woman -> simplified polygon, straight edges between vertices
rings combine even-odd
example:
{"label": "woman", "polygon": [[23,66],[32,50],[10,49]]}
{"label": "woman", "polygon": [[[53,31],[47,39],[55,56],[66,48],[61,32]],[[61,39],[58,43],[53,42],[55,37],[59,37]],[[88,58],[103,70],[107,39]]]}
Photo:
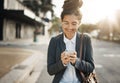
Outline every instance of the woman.
{"label": "woman", "polygon": [[80,0],[65,0],[63,7],[63,10],[61,14],[62,26],[63,33],[58,35],[58,36],[51,38],[48,49],[47,67],[48,73],[51,75],[55,75],[54,80],[53,78],[53,83],[82,83],[82,78],[80,74],[80,70],[81,71],[86,75],[90,73],[94,70],[94,64],[92,51],[91,40],[89,36],[88,35],[84,35],[83,47],[83,51],[82,60],[80,60],[80,45],[81,37],[79,32],[78,34],[78,28],[80,24],[82,15],[81,14],[79,10],[79,9],[82,5],[82,1]]}

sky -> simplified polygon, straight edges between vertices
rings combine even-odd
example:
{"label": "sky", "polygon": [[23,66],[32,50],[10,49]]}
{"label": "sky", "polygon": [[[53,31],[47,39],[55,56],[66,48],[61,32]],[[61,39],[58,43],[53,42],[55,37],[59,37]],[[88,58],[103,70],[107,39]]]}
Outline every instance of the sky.
{"label": "sky", "polygon": [[[120,0],[83,0],[83,3],[82,8],[79,9],[82,11],[83,18],[82,16],[82,23],[94,23],[92,24],[96,23],[101,20],[107,17],[108,18],[111,20],[114,20],[115,12],[119,9],[120,11],[120,4],[119,6]],[[57,5],[56,6],[55,8],[54,6],[54,11],[56,16],[59,17],[60,17],[61,12],[62,10],[62,6],[64,2],[64,0],[53,0],[53,4]]]}

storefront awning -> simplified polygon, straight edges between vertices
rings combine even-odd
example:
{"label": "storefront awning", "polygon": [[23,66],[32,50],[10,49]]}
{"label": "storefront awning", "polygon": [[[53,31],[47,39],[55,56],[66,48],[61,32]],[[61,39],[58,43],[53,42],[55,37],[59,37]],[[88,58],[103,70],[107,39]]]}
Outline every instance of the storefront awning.
{"label": "storefront awning", "polygon": [[[15,20],[19,22],[20,20],[20,22],[24,22],[29,23],[33,25],[35,24],[39,25],[43,24],[41,19],[39,19],[41,18],[34,15],[35,14],[30,14],[30,12],[26,13],[26,11],[24,10],[4,10],[3,13],[3,17],[6,18],[13,20]],[[30,15],[31,15],[31,16],[30,17]],[[36,20],[36,18],[37,18],[37,19]]]}

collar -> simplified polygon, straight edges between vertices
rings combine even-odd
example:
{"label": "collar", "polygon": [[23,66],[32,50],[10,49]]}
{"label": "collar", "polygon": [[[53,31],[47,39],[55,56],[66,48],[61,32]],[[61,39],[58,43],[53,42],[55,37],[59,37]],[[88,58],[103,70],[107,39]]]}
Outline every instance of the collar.
{"label": "collar", "polygon": [[69,39],[65,37],[65,34],[64,37],[64,42],[66,43],[71,41],[71,42],[75,44],[76,40],[76,32],[72,39],[69,40]]}

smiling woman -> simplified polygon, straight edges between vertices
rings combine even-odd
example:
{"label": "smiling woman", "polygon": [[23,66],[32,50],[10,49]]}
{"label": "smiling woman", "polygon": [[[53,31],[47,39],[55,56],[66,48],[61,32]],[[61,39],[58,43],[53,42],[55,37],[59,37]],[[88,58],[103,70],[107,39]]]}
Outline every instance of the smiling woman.
{"label": "smiling woman", "polygon": [[[94,69],[95,68],[94,63],[92,52],[91,38],[86,34],[82,35],[84,36],[84,42],[83,49],[87,49],[84,52],[82,60],[80,60],[80,43],[82,40],[81,35],[82,34],[78,32],[78,29],[81,22],[82,17],[80,9],[83,3],[82,0],[65,0],[63,6],[62,5],[63,11],[61,12],[62,30],[63,32],[51,38],[49,44],[48,48],[47,63],[47,70],[50,75],[55,75],[52,83],[83,83],[84,79],[83,81],[80,71],[84,72],[85,75],[89,75]],[[68,54],[69,54],[69,56],[65,56]]]}
{"label": "smiling woman", "polygon": [[72,38],[77,30],[78,30],[80,23],[77,18],[76,16],[72,15],[68,15],[64,16],[64,18],[62,22],[62,26],[63,32],[64,32],[66,37],[68,37],[68,39],[72,39]]}

